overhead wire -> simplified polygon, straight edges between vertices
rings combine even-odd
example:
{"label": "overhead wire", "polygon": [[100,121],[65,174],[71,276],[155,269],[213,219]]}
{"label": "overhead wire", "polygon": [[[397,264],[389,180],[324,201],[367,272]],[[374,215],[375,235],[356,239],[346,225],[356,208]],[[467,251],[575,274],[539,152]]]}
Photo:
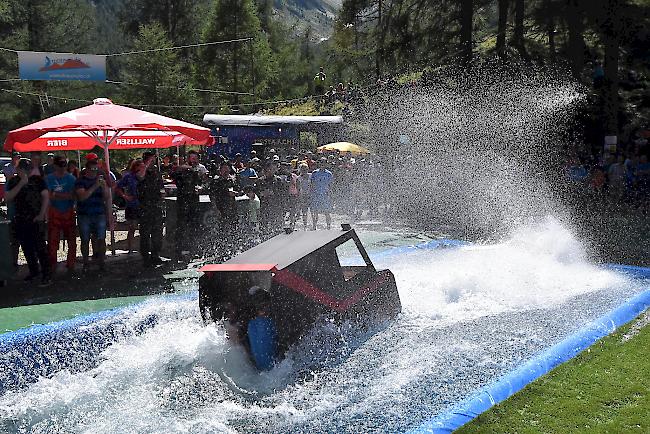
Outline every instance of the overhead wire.
{"label": "overhead wire", "polygon": [[[255,39],[252,37],[244,37],[240,38],[228,40],[199,43],[176,46],[156,48],[143,50],[138,50],[114,53],[100,54],[89,54],[93,55],[111,57],[121,56],[137,54],[142,54],[160,51],[165,51],[189,48],[223,44],[248,41]],[[16,53],[23,51],[30,51],[28,50],[18,50],[4,47],[0,47],[0,51]],[[63,54],[83,54],[81,53],[60,53]]]}

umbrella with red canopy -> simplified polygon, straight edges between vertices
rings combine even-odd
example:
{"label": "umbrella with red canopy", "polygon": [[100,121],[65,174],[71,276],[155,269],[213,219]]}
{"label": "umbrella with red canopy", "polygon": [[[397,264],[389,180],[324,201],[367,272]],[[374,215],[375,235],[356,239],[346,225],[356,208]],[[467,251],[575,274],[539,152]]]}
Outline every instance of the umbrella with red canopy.
{"label": "umbrella with red canopy", "polygon": [[165,148],[185,144],[208,145],[214,143],[214,138],[210,136],[210,129],[149,112],[114,104],[107,98],[94,99],[93,104],[57,115],[9,132],[3,146],[6,151],[14,150],[24,152],[32,151],[71,150],[90,150],[97,145],[107,149],[154,148]]}
{"label": "umbrella with red canopy", "polygon": [[26,152],[30,151],[81,150],[89,150],[99,145],[103,148],[106,166],[110,171],[109,149],[158,148],[165,148],[182,145],[210,145],[214,143],[214,138],[210,136],[210,129],[160,115],[115,104],[107,98],[94,99],[93,104],[60,114],[9,132],[4,144],[4,150]]}

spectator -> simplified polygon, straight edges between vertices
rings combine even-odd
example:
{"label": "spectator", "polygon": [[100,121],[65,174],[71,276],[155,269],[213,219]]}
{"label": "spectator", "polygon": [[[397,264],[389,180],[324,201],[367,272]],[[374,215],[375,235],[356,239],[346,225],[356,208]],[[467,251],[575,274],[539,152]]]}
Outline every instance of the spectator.
{"label": "spectator", "polygon": [[[18,266],[18,259],[20,247],[16,232],[15,217],[15,206],[14,202],[7,201],[7,214],[10,224],[10,246],[12,254],[12,263],[15,270]],[[12,156],[12,161],[3,167],[3,172],[5,176],[7,186],[10,180],[17,175],[17,166],[21,158],[21,153],[15,152]]]}
{"label": "spectator", "polygon": [[32,166],[32,170],[29,176],[40,176],[42,179],[44,176],[44,172],[41,160],[41,153],[39,152],[31,152],[30,154],[30,158]]}
{"label": "spectator", "polygon": [[49,198],[47,187],[41,175],[30,175],[34,169],[33,165],[29,160],[20,158],[17,168],[17,175],[10,179],[7,185],[5,199],[15,205],[15,226],[17,238],[25,255],[29,270],[29,274],[24,281],[31,281],[39,275],[39,264],[42,278],[40,286],[47,286],[51,284],[51,275],[45,237],[45,222]]}
{"label": "spectator", "polygon": [[295,224],[297,217],[300,212],[300,200],[301,196],[300,183],[298,182],[299,176],[291,171],[289,165],[289,169],[287,174],[288,188],[288,206],[290,223],[290,227],[292,230],[295,228]]}
{"label": "spectator", "polygon": [[623,155],[619,155],[616,162],[610,165],[608,170],[608,174],[609,192],[610,196],[616,199],[621,199],[625,193],[626,179],[626,172],[624,164],[624,159]]}
{"label": "spectator", "polygon": [[254,244],[259,241],[259,224],[260,200],[257,196],[252,185],[247,185],[243,190],[249,199],[242,219],[242,234],[248,245]]}
{"label": "spectator", "polygon": [[21,154],[17,152],[12,154],[12,158],[11,162],[6,164],[2,169],[2,171],[5,176],[7,182],[14,176],[17,174],[16,168],[21,158]]}
{"label": "spectator", "polygon": [[299,191],[298,209],[302,216],[303,225],[303,229],[306,230],[307,228],[307,213],[309,208],[310,198],[310,189],[309,182],[310,174],[306,163],[302,163],[299,167],[299,175],[297,180]]}
{"label": "spectator", "polygon": [[55,156],[53,160],[54,172],[46,176],[45,180],[49,193],[48,228],[48,235],[49,257],[52,274],[56,271],[57,259],[57,252],[60,240],[60,236],[62,232],[68,248],[66,265],[69,274],[74,271],[77,251],[75,205],[74,195],[76,178],[66,171],[68,164],[64,156]]}
{"label": "spectator", "polygon": [[233,167],[236,172],[238,172],[244,169],[244,164],[242,160],[242,154],[240,153],[235,153],[235,158],[233,163]]}
{"label": "spectator", "polygon": [[138,193],[138,175],[144,168],[144,164],[141,159],[136,159],[131,162],[129,170],[125,172],[121,180],[117,183],[116,194],[123,198],[125,202],[125,217],[128,227],[127,240],[128,252],[130,255],[133,251],[133,243],[135,231],[138,227],[138,221],[140,217],[140,203]]}
{"label": "spectator", "polygon": [[257,191],[259,191],[260,203],[260,229],[263,236],[268,237],[273,235],[280,231],[284,222],[282,221],[284,208],[283,198],[286,194],[286,190],[280,177],[276,175],[278,165],[272,161],[267,161],[264,167],[263,176],[258,180],[257,187]]}
{"label": "spectator", "polygon": [[310,207],[312,218],[313,230],[317,230],[318,214],[321,213],[325,215],[327,227],[328,231],[331,227],[331,212],[332,208],[331,199],[331,187],[333,180],[333,176],[331,172],[326,169],[327,163],[327,159],[323,156],[319,161],[318,169],[313,172],[310,177],[310,183],[311,203]]}
{"label": "spectator", "polygon": [[232,168],[228,162],[222,162],[219,167],[219,175],[210,182],[210,193],[212,200],[220,214],[220,230],[222,236],[226,238],[231,238],[234,234],[237,222],[237,210],[235,197],[237,196],[239,188],[232,173]]}
{"label": "spectator", "polygon": [[325,72],[324,73],[324,68],[322,66],[319,68],[319,72],[315,75],[314,80],[314,89],[315,95],[320,96],[322,96],[325,92],[325,83],[327,79],[327,76]]}
{"label": "spectator", "polygon": [[255,181],[256,181],[258,176],[256,171],[252,166],[256,163],[251,159],[245,163],[245,168],[237,174],[238,182],[242,188],[250,185],[254,185]]}
{"label": "spectator", "polygon": [[190,253],[190,243],[198,235],[194,233],[199,223],[199,195],[202,190],[202,178],[207,175],[207,169],[199,163],[197,151],[189,151],[188,156],[188,164],[179,165],[176,170],[172,173],[172,177],[177,187],[177,217],[175,239],[175,253],[176,259],[180,259],[184,252]]}
{"label": "spectator", "polygon": [[208,174],[208,170],[204,165],[200,163],[200,160],[198,152],[193,150],[190,150],[187,155],[188,165],[195,169],[200,175],[202,181],[206,180]]}
{"label": "spectator", "polygon": [[43,171],[45,177],[53,173],[55,170],[54,160],[55,154],[51,153],[47,153],[48,161],[43,167]]}
{"label": "spectator", "polygon": [[161,174],[166,177],[169,177],[171,172],[173,169],[172,161],[171,160],[171,156],[167,155],[165,155],[162,160],[161,164],[160,169]]}
{"label": "spectator", "polygon": [[154,152],[143,152],[144,170],[139,173],[138,192],[141,207],[140,218],[140,252],[142,256],[144,266],[149,267],[161,264],[160,252],[162,247],[163,227],[163,201],[165,193],[164,187],[161,175],[158,171]]}
{"label": "spectator", "polygon": [[83,261],[83,272],[88,271],[89,265],[90,242],[92,237],[93,249],[93,261],[97,261],[99,269],[103,272],[106,249],[106,244],[105,240],[107,224],[113,212],[108,207],[110,200],[110,189],[107,184],[104,174],[99,173],[98,160],[87,157],[86,166],[82,174],[75,184],[75,188],[77,200],[77,214]]}
{"label": "spectator", "polygon": [[595,193],[599,198],[603,195],[606,183],[606,176],[604,171],[601,166],[595,166],[592,171],[590,182],[591,189],[593,193]]}

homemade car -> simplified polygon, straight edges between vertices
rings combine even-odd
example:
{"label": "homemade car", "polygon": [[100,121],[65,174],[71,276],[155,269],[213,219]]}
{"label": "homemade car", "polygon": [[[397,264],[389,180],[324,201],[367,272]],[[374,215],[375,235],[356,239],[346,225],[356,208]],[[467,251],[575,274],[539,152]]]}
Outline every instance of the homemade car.
{"label": "homemade car", "polygon": [[223,321],[229,338],[245,346],[259,369],[268,369],[320,319],[328,319],[341,323],[348,320],[363,330],[393,318],[402,310],[394,276],[390,270],[377,271],[355,232],[346,224],[341,230],[290,232],[280,234],[221,264],[204,265],[200,270],[205,274],[199,279],[199,307],[204,321]]}

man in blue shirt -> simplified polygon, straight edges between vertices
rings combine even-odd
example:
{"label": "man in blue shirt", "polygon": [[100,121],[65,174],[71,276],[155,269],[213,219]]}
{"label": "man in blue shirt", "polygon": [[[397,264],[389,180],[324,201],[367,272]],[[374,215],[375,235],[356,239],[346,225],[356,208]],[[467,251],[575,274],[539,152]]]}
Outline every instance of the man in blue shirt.
{"label": "man in blue shirt", "polygon": [[74,194],[76,179],[73,175],[67,172],[67,161],[65,157],[58,155],[53,158],[53,163],[54,171],[45,177],[45,181],[49,192],[50,204],[48,211],[48,243],[50,264],[53,274],[57,264],[57,252],[59,244],[61,231],[63,232],[68,248],[67,259],[66,263],[68,272],[73,272],[76,258],[76,231],[74,201]]}
{"label": "man in blue shirt", "polygon": [[239,182],[240,187],[244,188],[245,187],[254,185],[254,184],[258,177],[256,170],[253,167],[254,162],[250,159],[245,164],[246,168],[238,172],[237,175]]}
{"label": "man in blue shirt", "polygon": [[312,217],[313,226],[313,230],[317,230],[318,214],[320,213],[325,214],[327,229],[331,228],[331,214],[332,207],[330,195],[333,176],[331,172],[325,168],[327,164],[327,159],[323,157],[319,160],[318,169],[311,173],[309,182],[311,193],[311,204],[310,208]]}
{"label": "man in blue shirt", "polygon": [[91,236],[93,241],[93,256],[98,261],[100,270],[103,270],[106,247],[105,239],[107,223],[110,213],[108,207],[110,191],[104,176],[99,174],[98,159],[88,159],[82,176],[76,181],[75,188],[76,196],[78,201],[77,206],[78,222],[84,271],[88,271],[89,261],[89,251]]}

